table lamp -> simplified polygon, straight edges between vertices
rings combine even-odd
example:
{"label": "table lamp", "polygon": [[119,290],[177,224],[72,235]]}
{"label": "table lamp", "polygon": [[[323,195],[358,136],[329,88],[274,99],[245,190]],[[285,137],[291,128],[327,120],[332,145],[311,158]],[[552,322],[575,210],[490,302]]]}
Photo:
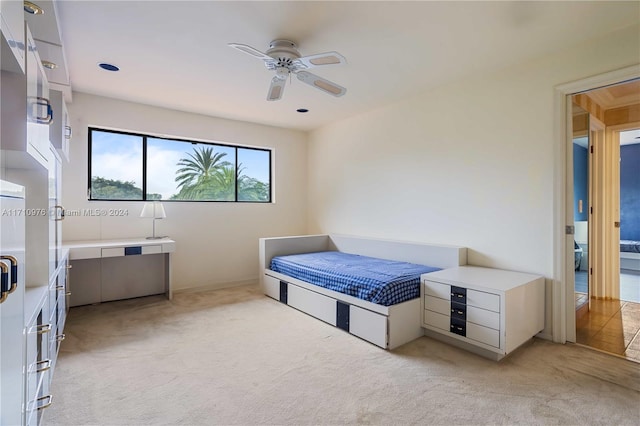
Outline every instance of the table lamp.
{"label": "table lamp", "polygon": [[158,239],[165,238],[165,236],[156,236],[155,229],[155,223],[156,219],[162,219],[166,218],[166,214],[163,205],[159,202],[155,201],[153,202],[148,202],[144,204],[140,217],[145,218],[149,218],[153,219],[153,235],[150,237],[145,237],[148,239]]}

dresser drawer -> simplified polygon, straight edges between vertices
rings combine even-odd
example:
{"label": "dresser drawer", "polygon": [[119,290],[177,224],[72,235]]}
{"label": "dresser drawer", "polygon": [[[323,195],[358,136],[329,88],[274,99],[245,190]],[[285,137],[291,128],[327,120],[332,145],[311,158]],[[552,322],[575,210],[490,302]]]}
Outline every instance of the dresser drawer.
{"label": "dresser drawer", "polygon": [[121,257],[125,255],[125,248],[123,247],[118,247],[114,248],[102,248],[101,251],[101,257],[105,258],[108,257]]}
{"label": "dresser drawer", "polygon": [[467,315],[466,317],[467,321],[497,330],[501,329],[500,328],[500,314],[496,312],[478,308],[471,306],[467,306]]}
{"label": "dresser drawer", "polygon": [[500,296],[496,294],[489,293],[473,290],[467,289],[467,305],[489,310],[495,312],[500,312]]}
{"label": "dresser drawer", "polygon": [[483,343],[496,348],[500,347],[499,331],[494,329],[478,325],[471,322],[466,322],[466,337],[473,340]]}
{"label": "dresser drawer", "polygon": [[448,300],[450,299],[450,286],[448,285],[427,280],[424,282],[424,286],[425,294],[431,296],[440,298]]}
{"label": "dresser drawer", "polygon": [[162,246],[160,245],[153,245],[149,246],[142,246],[141,250],[141,254],[143,255],[152,254],[157,254],[162,253]]}
{"label": "dresser drawer", "polygon": [[450,308],[450,302],[444,299],[431,296],[425,296],[424,299],[425,302],[424,307],[425,309],[449,316]]}
{"label": "dresser drawer", "polygon": [[263,281],[263,287],[264,285],[263,291],[266,295],[274,299],[279,300],[280,296],[280,280],[265,274]]}
{"label": "dresser drawer", "polygon": [[424,324],[443,330],[450,331],[450,316],[442,314],[428,310],[423,310],[424,318]]}

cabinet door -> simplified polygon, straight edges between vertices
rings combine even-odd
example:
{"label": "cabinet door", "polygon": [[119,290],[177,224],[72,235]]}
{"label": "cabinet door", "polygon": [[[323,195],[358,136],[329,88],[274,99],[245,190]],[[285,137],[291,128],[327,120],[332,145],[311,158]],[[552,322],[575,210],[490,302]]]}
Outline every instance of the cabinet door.
{"label": "cabinet door", "polygon": [[50,90],[50,98],[54,112],[53,121],[50,127],[50,141],[60,155],[64,160],[69,161],[69,146],[72,133],[70,122],[66,105],[64,100],[64,96],[62,92],[55,90]]}
{"label": "cabinet door", "polygon": [[[17,269],[12,267],[11,259],[2,259],[3,267],[8,286],[13,281],[11,272],[17,272],[17,285],[0,304],[0,425],[22,424],[22,404],[24,380],[23,372],[25,359],[24,320],[24,267],[25,223],[24,216],[20,215],[13,216],[1,215],[0,220],[1,229],[0,236],[0,255],[11,256],[17,260]],[[24,209],[25,204],[23,199],[0,192],[0,203],[3,209]],[[0,190],[4,188],[0,182]]]}
{"label": "cabinet door", "polygon": [[19,1],[14,1],[4,0],[0,2],[0,29],[16,60],[23,72],[25,68],[25,49],[24,17],[23,2]]}
{"label": "cabinet door", "polygon": [[69,290],[71,293],[69,301],[69,307],[78,306],[97,303],[101,302],[101,275],[102,265],[100,257],[95,259],[83,259],[70,261],[73,267],[69,272]]}
{"label": "cabinet door", "polygon": [[[110,301],[165,293],[165,254],[152,254],[150,255],[137,255],[102,258],[101,271],[101,301]],[[76,291],[72,290],[72,298]]]}
{"label": "cabinet door", "polygon": [[49,156],[49,126],[53,117],[53,113],[49,98],[49,89],[37,51],[36,45],[27,27],[27,42],[28,50],[26,59],[27,77],[27,142],[26,151],[34,158],[46,168]]}
{"label": "cabinet door", "polygon": [[64,208],[60,205],[61,193],[61,174],[62,166],[61,161],[55,149],[50,147],[48,166],[49,230],[49,277],[52,278],[60,262],[62,238],[62,225],[61,223],[64,218]]}

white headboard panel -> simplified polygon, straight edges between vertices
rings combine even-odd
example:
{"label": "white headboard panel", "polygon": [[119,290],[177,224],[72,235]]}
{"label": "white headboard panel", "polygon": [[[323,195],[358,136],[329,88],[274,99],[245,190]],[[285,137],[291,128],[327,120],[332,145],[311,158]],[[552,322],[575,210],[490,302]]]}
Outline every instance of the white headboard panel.
{"label": "white headboard panel", "polygon": [[285,237],[259,238],[259,255],[260,265],[259,276],[263,276],[265,268],[268,268],[273,257],[283,255],[306,253],[333,250],[329,245],[330,241],[328,235],[307,235],[303,236],[289,236]]}
{"label": "white headboard panel", "polygon": [[312,235],[265,238],[259,239],[259,276],[262,277],[265,269],[269,267],[271,260],[274,256],[333,250],[350,253],[421,264],[441,268],[448,268],[467,264],[467,249],[464,247],[445,245],[416,243],[336,234],[329,235]]}
{"label": "white headboard panel", "polygon": [[331,249],[343,252],[420,264],[441,268],[448,268],[467,264],[467,251],[465,247],[407,242],[354,236],[331,234],[330,239]]}

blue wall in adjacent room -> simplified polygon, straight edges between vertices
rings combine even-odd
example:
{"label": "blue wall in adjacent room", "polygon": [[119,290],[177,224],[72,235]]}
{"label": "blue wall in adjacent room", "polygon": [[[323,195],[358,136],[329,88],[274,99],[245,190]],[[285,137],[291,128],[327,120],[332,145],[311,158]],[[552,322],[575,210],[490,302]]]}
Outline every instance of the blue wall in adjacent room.
{"label": "blue wall in adjacent room", "polygon": [[[587,149],[575,143],[574,142],[573,147],[574,175],[574,221],[587,221],[588,217],[587,213],[588,209],[588,160]],[[582,200],[582,212],[579,211],[579,200]]]}
{"label": "blue wall in adjacent room", "polygon": [[620,218],[621,222],[620,233],[620,238],[624,240],[633,240],[640,241],[640,144],[630,144],[620,146],[620,155],[621,159],[620,170]]}

